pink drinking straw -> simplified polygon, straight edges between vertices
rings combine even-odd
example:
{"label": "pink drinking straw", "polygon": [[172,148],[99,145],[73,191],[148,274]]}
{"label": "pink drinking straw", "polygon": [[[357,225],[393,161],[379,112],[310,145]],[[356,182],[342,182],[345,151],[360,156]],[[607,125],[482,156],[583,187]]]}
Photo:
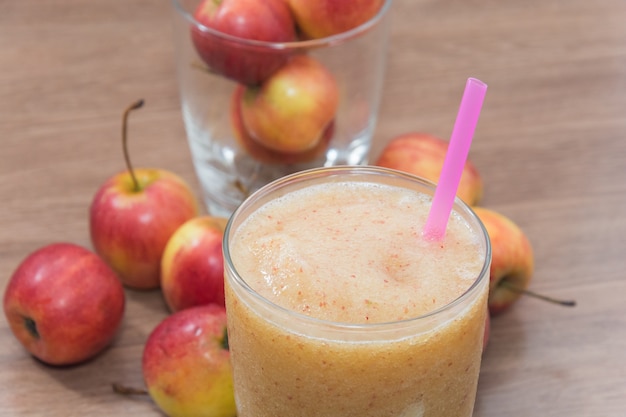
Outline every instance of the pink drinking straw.
{"label": "pink drinking straw", "polygon": [[468,78],[450,140],[439,181],[434,194],[432,205],[423,232],[426,239],[439,241],[444,238],[447,225],[463,170],[479,117],[487,88],[486,84],[476,78]]}

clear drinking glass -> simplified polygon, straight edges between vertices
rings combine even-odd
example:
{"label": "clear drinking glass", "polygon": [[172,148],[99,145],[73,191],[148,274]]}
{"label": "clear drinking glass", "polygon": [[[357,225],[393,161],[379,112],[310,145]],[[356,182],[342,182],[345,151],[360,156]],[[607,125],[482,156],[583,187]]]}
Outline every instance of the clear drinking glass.
{"label": "clear drinking glass", "polygon": [[[410,220],[393,233],[364,238],[361,229],[368,233],[378,224],[413,217],[413,196],[424,198],[429,207],[435,185],[418,177],[387,169],[360,166],[319,168],[288,176],[269,184],[250,196],[231,216],[224,238],[228,329],[239,417],[311,416],[322,417],[471,417],[475,400],[486,318],[491,248],[485,228],[470,208],[457,197],[445,240],[441,242],[419,242],[421,226],[427,217],[423,207],[415,211],[415,224]],[[439,296],[442,301],[434,310],[397,319],[358,323],[342,319],[333,319],[363,308],[374,313],[388,309],[404,310],[389,312],[401,316],[412,303],[432,302]],[[382,265],[384,279],[400,286],[391,303],[383,304],[388,282],[378,282],[384,289],[343,297],[359,278],[367,289]],[[407,264],[432,261],[436,267],[430,278],[438,290],[427,290],[429,283],[414,276],[402,277],[402,270]],[[316,246],[312,251],[322,253],[321,261],[312,261],[301,250],[303,244]],[[388,187],[399,190],[371,199],[368,190]],[[410,233],[415,242],[398,248],[398,234]],[[338,182],[346,183],[345,192],[319,193]],[[367,184],[366,192],[349,196],[351,185]],[[409,297],[406,303],[395,300],[413,291],[425,297]],[[357,261],[358,255],[376,244],[371,256]],[[466,262],[473,267],[464,276],[457,270]],[[361,205],[362,215],[355,216],[348,205]],[[336,248],[348,244],[348,254],[336,254]],[[382,201],[394,201],[379,212],[376,207]],[[442,252],[461,247],[460,252],[441,257]],[[290,195],[303,191],[314,191],[310,197],[300,193],[292,200]],[[333,223],[335,214],[348,216]],[[322,316],[323,309],[331,310],[330,316]]]}
{"label": "clear drinking glass", "polygon": [[[204,200],[211,214],[228,216],[252,192],[271,181],[288,174],[313,167],[364,164],[368,162],[368,155],[375,127],[383,85],[389,26],[389,10],[392,0],[386,0],[378,14],[369,21],[352,30],[328,38],[284,43],[259,42],[237,38],[206,28],[193,19],[193,13],[200,0],[172,0],[177,71],[183,117],[194,166],[202,188]],[[219,44],[230,52],[250,59],[248,67],[253,74],[259,62],[277,61],[304,54],[318,61],[332,74],[338,87],[339,101],[334,120],[324,136],[323,144],[310,151],[293,155],[261,149],[253,140],[241,140],[240,125],[236,103],[242,92],[241,83],[211,72],[198,53],[192,41],[191,33],[194,28],[202,33],[206,40]]]}

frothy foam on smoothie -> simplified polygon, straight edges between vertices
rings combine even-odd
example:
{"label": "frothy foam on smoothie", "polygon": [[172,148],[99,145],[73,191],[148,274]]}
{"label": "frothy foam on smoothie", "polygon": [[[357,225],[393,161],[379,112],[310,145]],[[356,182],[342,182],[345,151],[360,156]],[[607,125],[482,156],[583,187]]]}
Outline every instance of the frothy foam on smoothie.
{"label": "frothy foam on smoothie", "polygon": [[237,231],[231,242],[231,251],[239,255],[233,261],[239,273],[253,289],[280,306],[321,319],[347,323],[376,323],[400,320],[420,316],[452,302],[468,289],[480,272],[484,261],[483,250],[467,222],[454,211],[450,219],[445,240],[441,242],[429,242],[422,238],[421,233],[430,208],[431,196],[418,193],[408,194],[406,190],[385,185],[337,182],[294,191],[261,207]]}

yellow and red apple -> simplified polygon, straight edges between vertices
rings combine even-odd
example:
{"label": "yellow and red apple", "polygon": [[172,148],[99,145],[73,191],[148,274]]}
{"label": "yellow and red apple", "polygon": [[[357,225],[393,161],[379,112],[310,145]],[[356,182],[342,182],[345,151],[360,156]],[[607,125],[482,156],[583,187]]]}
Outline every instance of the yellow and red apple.
{"label": "yellow and red apple", "polygon": [[244,127],[252,139],[264,147],[276,152],[290,154],[306,152],[316,149],[324,139],[325,133],[335,118],[339,102],[339,92],[337,83],[332,73],[318,61],[307,55],[296,55],[258,87],[247,87],[242,95],[240,109]]}
{"label": "yellow and red apple", "polygon": [[322,38],[338,34],[355,28],[371,19],[378,13],[382,6],[385,0],[287,0],[299,28],[304,37],[309,38]]}
{"label": "yellow and red apple", "polygon": [[167,304],[171,311],[175,312],[186,308],[214,303],[224,307],[224,262],[222,250],[222,240],[227,218],[208,216],[201,216],[189,220],[179,227],[169,240],[165,248],[161,263],[161,289]]}
{"label": "yellow and red apple", "polygon": [[190,308],[176,312],[164,319],[151,333],[144,348],[142,363],[143,376],[149,394],[155,403],[170,417],[235,417],[236,413],[231,365],[226,326],[226,313],[224,307],[212,304]]}
{"label": "yellow and red apple", "polygon": [[495,315],[500,314],[511,306],[529,286],[534,270],[534,255],[530,241],[522,229],[508,217],[494,210],[482,207],[474,207],[473,209],[484,225],[488,233],[492,249],[492,259],[490,271],[490,285],[488,305],[490,314]]}
{"label": "yellow and red apple", "polygon": [[[113,269],[126,286],[137,289],[147,289],[158,288],[160,284],[160,266],[162,253],[168,240],[178,227],[199,213],[199,204],[192,190],[184,180],[175,174],[165,170],[153,168],[144,168],[134,169],[130,166],[126,144],[126,129],[124,128],[123,143],[127,164],[127,170],[119,173],[108,179],[97,191],[92,201],[89,214],[91,240],[95,250]],[[144,101],[138,101],[125,110],[124,117],[124,127],[129,111],[142,106]]]}
{"label": "yellow and red apple", "polygon": [[289,9],[283,0],[203,0],[194,12],[194,18],[201,25],[193,25],[191,32],[191,38],[197,53],[212,71],[246,85],[257,85],[266,79],[285,63],[291,53],[289,49],[264,47],[249,45],[229,37],[268,42],[291,42],[297,39],[295,23]]}
{"label": "yellow and red apple", "polygon": [[234,92],[231,101],[230,117],[234,136],[241,148],[247,152],[251,157],[260,162],[270,164],[294,164],[310,162],[324,154],[333,136],[334,130],[334,120],[326,129],[322,138],[314,148],[301,152],[280,152],[267,148],[253,139],[247,131],[243,123],[241,115],[241,101],[244,90],[244,86],[238,86]]}
{"label": "yellow and red apple", "polygon": [[[393,138],[388,142],[376,161],[374,165],[395,169],[419,176],[434,182],[438,182],[448,148],[448,142],[431,134],[416,132],[410,132]],[[479,172],[472,162],[468,159],[464,167],[457,192],[457,196],[470,206],[476,205],[481,200],[483,193],[483,182]]]}
{"label": "yellow and red apple", "polygon": [[136,189],[128,171],[121,172],[107,180],[100,188],[95,195],[90,208],[90,227],[91,239],[95,250],[115,271],[126,286],[137,289],[149,289],[158,288],[160,283],[160,268],[161,256],[170,237],[183,223],[197,215],[199,211],[198,204],[189,186],[178,176],[168,171],[154,168],[133,169],[139,185]]}
{"label": "yellow and red apple", "polygon": [[122,285],[110,267],[94,253],[80,246],[69,243],[54,243],[41,248],[27,256],[20,264],[12,275],[5,291],[3,302],[4,312],[13,333],[22,345],[34,356],[45,363],[53,365],[67,365],[80,363],[95,356],[111,343],[121,323],[125,307],[125,295]]}

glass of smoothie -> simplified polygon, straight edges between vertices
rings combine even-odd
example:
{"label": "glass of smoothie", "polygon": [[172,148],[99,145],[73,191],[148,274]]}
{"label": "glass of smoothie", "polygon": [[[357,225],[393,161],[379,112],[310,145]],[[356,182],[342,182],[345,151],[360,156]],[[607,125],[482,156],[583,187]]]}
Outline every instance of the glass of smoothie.
{"label": "glass of smoothie", "polygon": [[491,247],[484,226],[467,205],[456,198],[443,241],[426,240],[422,235],[436,185],[417,177],[384,168],[345,166],[307,170],[276,180],[249,196],[231,217],[224,236],[224,254],[226,262],[226,304],[238,417],[470,417],[473,409],[479,373],[486,316]]}

